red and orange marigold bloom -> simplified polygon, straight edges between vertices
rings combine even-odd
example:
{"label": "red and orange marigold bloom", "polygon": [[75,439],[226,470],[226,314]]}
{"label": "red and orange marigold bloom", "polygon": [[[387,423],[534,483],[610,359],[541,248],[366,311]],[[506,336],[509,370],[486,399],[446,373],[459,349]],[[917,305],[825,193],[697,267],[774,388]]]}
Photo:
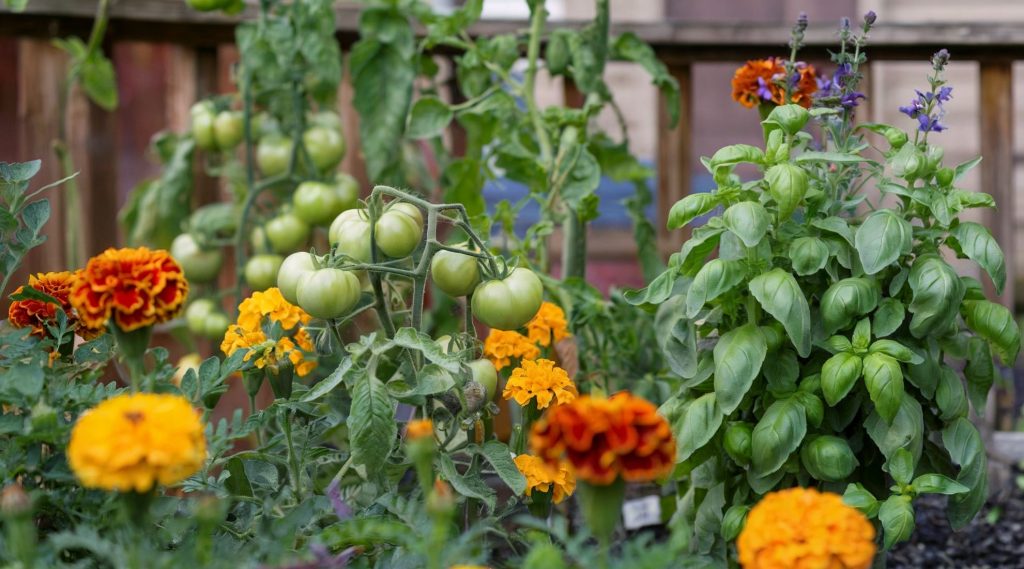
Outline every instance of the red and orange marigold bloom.
{"label": "red and orange marigold bloom", "polygon": [[781,569],[800,568],[867,569],[871,566],[876,550],[874,527],[860,512],[844,503],[839,495],[819,492],[814,489],[796,487],[768,494],[749,513],[744,528],[737,541],[739,560],[744,569]]}
{"label": "red and orange marigold bloom", "polygon": [[627,481],[650,481],[668,474],[674,466],[676,446],[670,426],[650,402],[626,392],[621,392],[609,398],[582,396],[569,403],[552,407],[532,428],[530,442],[532,452],[554,466],[564,459],[571,465],[577,478],[595,485],[609,485],[619,477]]}
{"label": "red and orange marigold bloom", "polygon": [[92,328],[102,328],[111,318],[121,330],[128,332],[170,320],[180,312],[188,295],[189,287],[179,264],[164,250],[153,250],[142,248],[109,249],[90,259],[85,268],[79,272],[72,289],[70,299],[80,321]]}
{"label": "red and orange marigold bloom", "polygon": [[[750,109],[766,102],[781,105],[785,103],[785,90],[786,70],[782,60],[773,57],[765,59],[748,61],[745,65],[737,69],[732,80],[732,98]],[[816,71],[812,65],[797,61],[795,67],[798,77],[791,93],[792,102],[810,108],[813,93],[817,91]]]}
{"label": "red and orange marigold bloom", "polygon": [[[102,328],[91,328],[78,320],[72,309],[70,294],[76,278],[75,273],[65,271],[42,273],[30,276],[28,286],[48,295],[57,300],[68,318],[69,323],[77,323],[76,333],[86,339],[91,339],[102,333]],[[8,318],[11,325],[17,328],[32,328],[32,335],[44,339],[48,334],[46,325],[56,322],[57,305],[33,299],[13,301],[9,307]],[[20,286],[13,294],[24,292],[24,286]]]}

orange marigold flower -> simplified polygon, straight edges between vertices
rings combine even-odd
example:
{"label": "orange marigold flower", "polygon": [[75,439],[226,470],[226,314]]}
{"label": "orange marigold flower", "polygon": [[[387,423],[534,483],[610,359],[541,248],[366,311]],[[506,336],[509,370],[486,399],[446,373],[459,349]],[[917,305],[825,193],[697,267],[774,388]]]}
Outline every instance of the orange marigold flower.
{"label": "orange marigold flower", "polygon": [[408,421],[406,432],[408,440],[418,440],[427,438],[433,436],[433,422],[429,419],[421,419],[417,420]]}
{"label": "orange marigold flower", "polygon": [[796,69],[799,75],[799,79],[791,94],[792,102],[807,108],[811,107],[813,94],[818,90],[817,73],[815,69],[812,65],[801,62],[797,62]]}
{"label": "orange marigold flower", "polygon": [[544,301],[537,314],[527,323],[529,341],[542,346],[548,346],[570,336],[564,311],[556,304]]}
{"label": "orange marigold flower", "polygon": [[860,512],[844,503],[839,495],[797,487],[768,494],[749,512],[744,528],[737,541],[740,564],[746,569],[781,569],[811,567],[825,567],[839,569],[866,569],[870,567],[876,551],[874,527]]}
{"label": "orange marigold flower", "polygon": [[556,366],[554,361],[545,359],[537,360],[523,360],[520,366],[514,369],[503,391],[503,398],[507,400],[513,399],[521,406],[526,406],[531,400],[535,401],[538,409],[545,409],[557,398],[557,404],[564,404],[572,401],[578,397],[578,391],[565,370]]}
{"label": "orange marigold flower", "polygon": [[[785,91],[784,84],[786,72],[782,60],[774,57],[760,60],[750,60],[736,71],[732,80],[732,98],[749,109],[766,102],[771,102],[778,105],[785,104]],[[799,77],[791,93],[792,102],[808,108],[811,104],[811,97],[817,90],[817,75],[813,66],[799,61],[795,66]]]}
{"label": "orange marigold flower", "polygon": [[[230,326],[221,344],[221,350],[228,356],[240,349],[248,350],[243,361],[253,361],[257,368],[262,369],[268,366],[276,366],[280,362],[289,361],[295,368],[296,373],[301,377],[309,374],[316,366],[316,362],[307,358],[307,354],[312,354],[315,350],[311,337],[303,326],[311,320],[311,316],[301,309],[285,300],[277,287],[254,293],[240,304],[237,323]],[[267,335],[274,329],[277,323],[284,334],[281,338],[272,338]]]}
{"label": "orange marigold flower", "polygon": [[511,359],[536,359],[540,354],[540,350],[530,339],[515,331],[505,331],[492,328],[485,340],[483,350],[485,356],[492,361],[497,371],[500,371],[511,364]]}
{"label": "orange marigold flower", "polygon": [[[29,277],[28,286],[52,297],[59,302],[70,323],[77,324],[76,333],[86,339],[91,339],[103,332],[102,328],[89,328],[75,316],[70,300],[70,294],[76,278],[76,273],[65,271],[59,272],[38,273]],[[32,327],[32,335],[45,339],[48,333],[45,325],[56,323],[57,308],[54,304],[32,299],[12,301],[9,307],[8,318],[11,325],[17,328]],[[24,291],[24,286],[20,286],[13,294],[18,294]]]}
{"label": "orange marigold flower", "polygon": [[101,403],[81,416],[73,428],[67,454],[70,466],[83,487],[122,491],[147,492],[157,484],[167,485],[177,483],[198,471],[207,457],[203,423],[187,399],[177,395],[138,393],[116,396]]}
{"label": "orange marigold flower", "polygon": [[531,496],[533,491],[546,492],[552,492],[552,502],[558,504],[575,491],[576,479],[568,465],[563,462],[553,467],[537,456],[523,454],[515,457],[514,463],[527,480],[526,495]]}
{"label": "orange marigold flower", "polygon": [[189,286],[178,263],[164,250],[151,250],[144,248],[109,249],[89,260],[85,268],[79,272],[72,289],[70,299],[79,319],[91,328],[102,328],[112,318],[121,330],[128,332],[172,319],[181,311],[188,294]]}
{"label": "orange marigold flower", "polygon": [[612,484],[620,475],[625,481],[650,481],[668,474],[675,465],[676,446],[670,426],[650,402],[626,392],[621,392],[609,398],[582,396],[570,403],[553,407],[533,426],[530,437],[530,446],[533,453],[541,457],[550,465],[556,465],[567,459],[577,478],[596,485]]}

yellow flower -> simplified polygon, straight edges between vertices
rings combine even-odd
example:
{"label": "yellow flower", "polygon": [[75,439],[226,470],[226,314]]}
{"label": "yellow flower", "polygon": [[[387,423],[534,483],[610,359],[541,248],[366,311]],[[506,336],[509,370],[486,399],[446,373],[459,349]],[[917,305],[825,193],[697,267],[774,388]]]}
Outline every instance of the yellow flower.
{"label": "yellow flower", "polygon": [[198,414],[186,399],[176,395],[139,393],[116,396],[101,403],[81,416],[73,428],[67,453],[70,466],[83,487],[122,491],[147,492],[157,484],[168,485],[177,483],[198,471],[206,458],[206,444],[203,427]]}
{"label": "yellow flower", "polygon": [[558,306],[550,302],[544,301],[538,312],[531,321],[527,323],[529,341],[546,347],[552,344],[552,338],[555,343],[570,336],[564,311]]}
{"label": "yellow flower", "polygon": [[495,366],[496,370],[500,371],[511,364],[511,359],[519,359],[524,360],[537,358],[540,354],[539,348],[526,337],[514,331],[504,331],[491,328],[489,334],[484,343],[483,353]]}
{"label": "yellow flower", "polygon": [[[260,369],[287,361],[291,362],[300,377],[307,375],[316,367],[316,362],[305,358],[315,351],[311,337],[303,326],[311,320],[311,316],[298,307],[287,302],[276,287],[255,293],[240,304],[237,324],[230,325],[221,344],[221,349],[228,357],[239,349],[247,350],[244,361],[254,360],[254,365]],[[269,338],[266,333],[276,322],[287,335],[277,339]]]}
{"label": "yellow flower", "polygon": [[531,496],[534,490],[541,492],[552,492],[552,501],[556,504],[561,502],[567,497],[573,494],[576,483],[575,476],[566,463],[561,463],[556,467],[550,466],[542,458],[532,455],[524,454],[515,457],[514,462],[527,481],[526,495]]}
{"label": "yellow flower", "polygon": [[549,406],[553,400],[557,399],[557,404],[564,404],[575,400],[578,395],[577,389],[565,370],[556,366],[554,361],[544,359],[537,360],[524,360],[519,368],[514,369],[503,391],[503,397],[507,400],[514,399],[520,406],[526,406],[531,399],[535,399],[538,409],[543,409]]}
{"label": "yellow flower", "polygon": [[410,441],[433,437],[433,425],[430,419],[411,420],[407,425],[407,437]]}
{"label": "yellow flower", "polygon": [[876,551],[874,527],[860,512],[844,503],[839,495],[828,493],[821,493],[814,489],[797,487],[768,494],[750,512],[737,542],[740,563],[746,569],[781,569],[811,567],[820,567],[834,569],[866,569],[870,567]]}

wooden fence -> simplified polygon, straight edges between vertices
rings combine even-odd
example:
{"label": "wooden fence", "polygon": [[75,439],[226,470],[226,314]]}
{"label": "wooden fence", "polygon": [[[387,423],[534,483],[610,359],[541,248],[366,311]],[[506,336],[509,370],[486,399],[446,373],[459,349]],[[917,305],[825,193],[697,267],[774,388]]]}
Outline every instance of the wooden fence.
{"label": "wooden fence", "polygon": [[[1024,59],[1024,26],[997,24],[881,25],[871,32],[871,61],[924,60],[943,46],[955,53],[958,61],[973,61],[979,64],[981,155],[981,189],[993,195],[999,206],[986,221],[1004,249],[1011,277],[1000,300],[1009,307],[1014,305],[1015,248],[1013,214],[1015,210],[1012,77],[1014,61]],[[0,66],[0,159],[9,160],[52,156],[50,145],[58,128],[57,96],[66,58],[50,44],[52,38],[89,34],[97,0],[31,0],[24,14],[0,13]],[[682,231],[669,233],[664,227],[669,206],[690,191],[692,182],[693,100],[692,66],[699,63],[745,60],[776,52],[790,35],[787,26],[751,24],[720,25],[665,23],[613,26],[613,32],[632,31],[651,44],[681,86],[682,121],[675,130],[668,129],[663,100],[659,112],[657,167],[659,248],[664,252],[677,251],[685,236]],[[153,108],[172,129],[186,128],[189,107],[196,98],[226,90],[223,68],[237,56],[231,47],[236,19],[192,11],[180,0],[134,0],[114,2],[104,47],[108,54],[123,41],[172,44],[163,108]],[[117,113],[106,113],[79,96],[73,97],[69,109],[70,143],[81,177],[84,253],[94,253],[119,240],[114,216],[119,202],[117,192]],[[356,116],[351,110],[352,89],[346,82],[340,97],[348,140],[354,141],[343,168],[366,180],[359,158]],[[55,218],[49,230],[53,243],[28,260],[28,271],[62,266],[63,253],[58,245],[63,224]],[[341,4],[337,9],[337,36],[344,49],[357,40],[358,7]],[[811,27],[806,37],[808,49],[821,53],[836,43],[832,27]],[[478,36],[525,29],[525,22],[487,21],[476,24],[471,31]],[[1012,397],[1004,392],[998,398],[998,428],[1009,430],[1014,412]],[[215,199],[216,188],[207,180],[200,182],[199,201]],[[45,181],[59,178],[52,160],[42,174]],[[606,240],[613,251],[622,238]],[[454,150],[458,152],[459,133],[453,133]],[[250,5],[244,17],[253,17],[256,9]],[[565,99],[572,101],[575,94],[567,91]],[[62,210],[58,195],[54,211]]]}

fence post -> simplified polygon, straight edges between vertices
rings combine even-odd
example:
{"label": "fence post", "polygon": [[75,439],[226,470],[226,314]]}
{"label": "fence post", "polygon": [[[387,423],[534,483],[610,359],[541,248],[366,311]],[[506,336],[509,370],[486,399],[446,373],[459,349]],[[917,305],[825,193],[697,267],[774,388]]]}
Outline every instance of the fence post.
{"label": "fence post", "polygon": [[658,241],[659,250],[665,258],[670,254],[679,250],[684,242],[689,236],[689,228],[671,231],[666,228],[669,210],[674,203],[690,193],[692,185],[692,94],[691,67],[690,63],[667,62],[670,72],[680,85],[680,120],[675,129],[671,129],[667,108],[667,103],[663,97],[659,97],[657,148],[657,197],[656,202]]}

